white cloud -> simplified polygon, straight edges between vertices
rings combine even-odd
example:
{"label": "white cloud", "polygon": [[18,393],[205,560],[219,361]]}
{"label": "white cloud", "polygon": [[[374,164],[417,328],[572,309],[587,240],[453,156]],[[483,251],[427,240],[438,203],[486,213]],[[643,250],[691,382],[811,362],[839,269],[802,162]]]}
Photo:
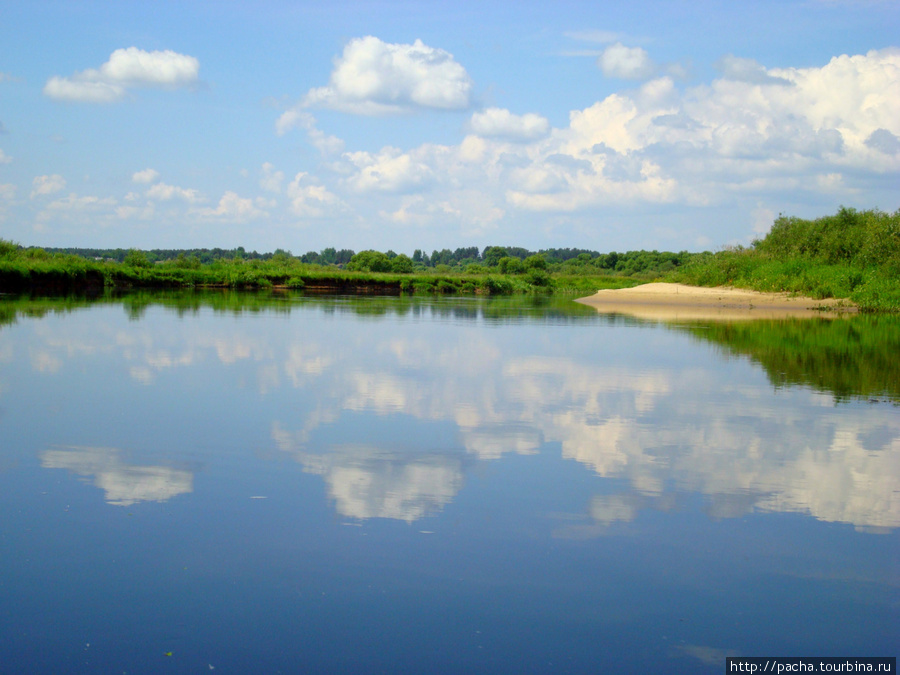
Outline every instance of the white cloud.
{"label": "white cloud", "polygon": [[550,127],[548,120],[542,116],[532,113],[521,115],[516,115],[505,109],[497,108],[489,108],[483,111],[474,113],[469,124],[472,131],[480,136],[505,138],[515,140],[533,140],[545,136],[549,133]]}
{"label": "white cloud", "polygon": [[100,226],[110,225],[115,216],[115,209],[118,203],[116,199],[111,197],[100,197],[91,195],[79,196],[75,193],[71,193],[67,196],[53,201],[46,205],[36,216],[35,229],[40,232],[44,232],[52,225],[58,225],[65,222],[79,225]]}
{"label": "white cloud", "polygon": [[147,52],[134,47],[114,51],[108,61],[102,65],[99,72],[104,80],[121,83],[127,86],[183,86],[194,83],[199,77],[199,62],[195,57],[179,54],[171,50]]}
{"label": "white cloud", "polygon": [[605,76],[624,79],[646,79],[652,77],[657,70],[656,65],[645,50],[639,47],[632,48],[624,46],[620,41],[605,49],[598,59],[598,65]]}
{"label": "white cloud", "polygon": [[294,108],[282,114],[276,123],[276,133],[280,136],[297,127],[305,128],[310,143],[325,156],[338,154],[344,150],[344,141],[334,136],[328,136],[317,128],[315,117],[299,108]]}
{"label": "white cloud", "polygon": [[89,102],[111,102],[123,98],[130,87],[154,87],[173,88],[187,86],[197,82],[199,73],[199,61],[194,57],[177,53],[170,50],[149,52],[133,47],[113,51],[107,62],[101,65],[99,69],[86,69],[69,77],[53,76],[47,82],[44,88],[45,95],[58,100]]}
{"label": "white cloud", "polygon": [[12,162],[12,158],[10,156],[6,155],[2,149],[0,149],[0,164],[7,164]]}
{"label": "white cloud", "polygon": [[265,191],[272,192],[277,194],[281,192],[282,188],[281,186],[284,179],[284,173],[281,171],[276,171],[271,163],[266,162],[262,166],[262,175],[259,182],[260,188]]}
{"label": "white cloud", "polygon": [[178,198],[190,203],[195,203],[204,201],[204,197],[195,189],[188,189],[170,185],[163,183],[157,183],[146,190],[146,196],[151,199],[162,201],[166,201]]}
{"label": "white cloud", "polygon": [[297,174],[288,186],[286,192],[291,201],[291,211],[298,216],[308,218],[318,218],[330,215],[340,208],[344,210],[345,206],[337,196],[322,186],[311,182],[308,174],[302,172]]}
{"label": "white cloud", "polygon": [[194,213],[203,218],[217,219],[232,222],[247,222],[268,215],[260,206],[265,207],[270,205],[263,200],[255,201],[249,198],[242,198],[232,191],[226,191],[216,208],[195,209]]}
{"label": "white cloud", "polygon": [[375,191],[400,193],[421,187],[432,180],[436,168],[428,146],[406,154],[396,148],[386,147],[377,153],[359,152],[345,153],[345,157],[357,171],[347,179],[347,183],[354,191],[361,192]]}
{"label": "white cloud", "polygon": [[455,61],[453,55],[441,49],[428,46],[418,39],[412,44],[387,44],[374,36],[352,39],[345,47],[342,55],[337,58],[328,86],[311,89],[304,98],[300,107],[320,107],[367,115],[398,113],[418,108],[447,109],[463,109],[468,108],[472,82],[463,66]]}
{"label": "white cloud", "polygon": [[154,182],[159,176],[159,172],[151,168],[148,168],[134,173],[131,180],[135,183],[148,184]]}
{"label": "white cloud", "polygon": [[61,175],[55,174],[53,175],[46,175],[38,176],[33,179],[33,188],[30,196],[32,199],[38,196],[53,194],[62,190],[66,187],[66,181]]}
{"label": "white cloud", "polygon": [[726,55],[715,64],[717,68],[725,78],[755,84],[791,85],[790,80],[770,75],[762,65],[751,59],[737,57],[733,55]]}

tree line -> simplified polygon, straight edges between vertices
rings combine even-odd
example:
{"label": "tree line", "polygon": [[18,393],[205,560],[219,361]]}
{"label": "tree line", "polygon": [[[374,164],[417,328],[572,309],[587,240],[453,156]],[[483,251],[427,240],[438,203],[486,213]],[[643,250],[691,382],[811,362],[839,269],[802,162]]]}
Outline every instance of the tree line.
{"label": "tree line", "polygon": [[112,261],[139,266],[170,262],[187,269],[225,260],[278,261],[294,259],[306,264],[338,267],[358,271],[408,273],[431,270],[446,272],[478,272],[496,270],[506,274],[524,274],[534,269],[576,274],[596,271],[630,276],[645,273],[665,273],[685,264],[694,254],[683,251],[677,253],[643,250],[605,253],[581,248],[553,248],[534,251],[522,247],[494,245],[480,250],[477,246],[435,250],[430,255],[417,248],[411,257],[391,250],[384,252],[368,250],[357,253],[351,249],[326,248],[296,256],[289,251],[279,248],[272,252],[247,251],[244,247],[231,248],[153,249],[45,248],[46,253],[75,255],[98,261]]}

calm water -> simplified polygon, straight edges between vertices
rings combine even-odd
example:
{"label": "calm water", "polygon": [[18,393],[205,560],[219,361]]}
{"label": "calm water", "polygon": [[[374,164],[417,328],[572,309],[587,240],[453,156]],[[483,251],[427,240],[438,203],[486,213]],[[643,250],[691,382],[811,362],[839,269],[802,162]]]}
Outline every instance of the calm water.
{"label": "calm water", "polygon": [[900,375],[897,319],[766,323],[755,327],[647,324],[556,301],[537,306],[523,301],[437,300],[148,295],[103,302],[4,301],[0,310],[0,673],[615,672],[720,673],[726,655],[895,656],[900,622]]}

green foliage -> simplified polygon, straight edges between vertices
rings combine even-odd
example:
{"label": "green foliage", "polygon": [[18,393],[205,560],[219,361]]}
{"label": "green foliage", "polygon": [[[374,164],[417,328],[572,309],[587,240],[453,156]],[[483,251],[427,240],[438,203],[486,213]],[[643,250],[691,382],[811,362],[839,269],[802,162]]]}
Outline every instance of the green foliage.
{"label": "green foliage", "polygon": [[392,271],[392,261],[386,254],[372,250],[367,250],[354,255],[346,266],[347,269],[353,271],[378,272],[388,272]]}
{"label": "green foliage", "polygon": [[547,261],[543,255],[537,254],[526,257],[523,263],[525,271],[538,270],[547,270],[548,266]]}
{"label": "green foliage", "polygon": [[900,317],[886,316],[857,316],[843,319],[760,321],[752,322],[718,322],[679,329],[687,330],[703,341],[712,341],[732,353],[748,356],[764,367],[771,382],[776,386],[795,385],[809,386],[832,394],[837,401],[884,396],[900,401],[900,361],[895,357],[900,351]]}
{"label": "green foliage", "polygon": [[523,261],[518,258],[508,256],[500,258],[497,264],[497,268],[501,274],[522,274],[525,270]]}
{"label": "green foliage", "polygon": [[152,265],[146,254],[142,251],[135,249],[130,249],[126,255],[123,262],[126,265],[133,268],[148,268]]}
{"label": "green foliage", "polygon": [[863,311],[900,312],[900,211],[890,214],[875,210],[861,211],[841,207],[837,214],[813,220],[779,216],[766,236],[748,249],[738,247],[715,253],[697,254],[670,276],[671,280],[704,286],[731,285],[769,292],[787,292],[818,298],[851,299]]}
{"label": "green foliage", "polygon": [[0,258],[12,258],[18,255],[20,248],[20,246],[14,242],[0,239]]}
{"label": "green foliage", "polygon": [[400,274],[412,274],[414,270],[413,266],[413,262],[409,257],[404,254],[399,254],[391,260],[391,271]]}
{"label": "green foliage", "polygon": [[508,253],[504,247],[493,246],[485,249],[482,257],[484,264],[488,267],[497,267],[501,259],[508,256]]}

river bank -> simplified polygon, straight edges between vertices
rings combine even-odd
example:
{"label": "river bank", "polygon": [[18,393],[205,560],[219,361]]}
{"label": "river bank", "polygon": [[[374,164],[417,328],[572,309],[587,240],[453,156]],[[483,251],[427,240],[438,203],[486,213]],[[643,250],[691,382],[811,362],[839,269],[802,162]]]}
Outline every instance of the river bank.
{"label": "river bank", "polygon": [[768,319],[791,316],[795,317],[832,316],[857,312],[858,308],[848,300],[817,299],[785,293],[767,293],[721,286],[713,287],[701,287],[675,283],[649,283],[631,288],[601,290],[593,295],[575,300],[580,303],[592,306],[601,312],[625,314],[639,318],[661,320],[695,320],[706,319],[729,320]]}

